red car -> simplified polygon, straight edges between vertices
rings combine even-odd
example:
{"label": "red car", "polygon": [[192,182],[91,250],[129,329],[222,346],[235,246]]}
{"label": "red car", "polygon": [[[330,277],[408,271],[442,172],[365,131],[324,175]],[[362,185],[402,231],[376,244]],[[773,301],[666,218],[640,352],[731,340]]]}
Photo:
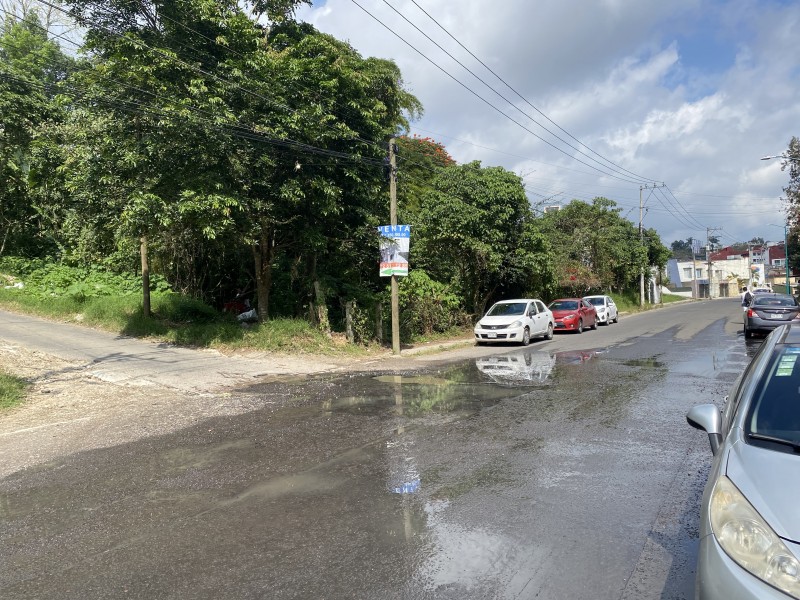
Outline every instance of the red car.
{"label": "red car", "polygon": [[561,330],[573,331],[580,333],[586,328],[597,329],[597,313],[595,308],[592,304],[581,298],[565,298],[552,301],[548,306],[553,314],[555,327],[556,331]]}

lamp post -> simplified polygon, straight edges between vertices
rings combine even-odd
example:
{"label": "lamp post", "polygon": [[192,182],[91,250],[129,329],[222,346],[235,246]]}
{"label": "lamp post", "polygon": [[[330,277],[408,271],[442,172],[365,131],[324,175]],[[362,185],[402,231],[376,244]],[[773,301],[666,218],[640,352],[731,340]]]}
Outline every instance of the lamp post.
{"label": "lamp post", "polygon": [[761,160],[780,159],[786,160],[794,162],[800,162],[800,157],[794,156],[790,156],[786,154],[781,154],[777,155],[770,155],[761,157]]}

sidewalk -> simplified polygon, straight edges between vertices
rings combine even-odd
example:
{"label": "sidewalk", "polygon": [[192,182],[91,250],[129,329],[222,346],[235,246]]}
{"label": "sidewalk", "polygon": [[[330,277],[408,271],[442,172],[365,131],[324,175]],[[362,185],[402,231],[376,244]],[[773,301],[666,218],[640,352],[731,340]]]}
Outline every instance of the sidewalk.
{"label": "sidewalk", "polygon": [[[48,321],[24,315],[0,311],[0,352],[14,352],[17,346],[67,361],[70,371],[80,371],[85,375],[107,382],[140,386],[158,385],[188,392],[206,392],[254,381],[270,375],[302,375],[345,370],[351,359],[338,359],[319,356],[292,356],[252,353],[245,356],[227,356],[215,350],[182,348],[169,344],[145,341],[76,325]],[[63,364],[54,369],[64,369]]]}

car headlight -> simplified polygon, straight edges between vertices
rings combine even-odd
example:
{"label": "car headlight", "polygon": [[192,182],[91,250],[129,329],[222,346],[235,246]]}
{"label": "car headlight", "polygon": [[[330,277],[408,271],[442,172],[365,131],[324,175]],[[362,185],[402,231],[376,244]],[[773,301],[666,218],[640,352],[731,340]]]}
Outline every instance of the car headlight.
{"label": "car headlight", "polygon": [[711,495],[710,504],[711,527],[717,540],[726,553],[739,565],[763,581],[796,598],[800,598],[800,563],[781,540],[729,479],[723,476],[717,481]]}
{"label": "car headlight", "polygon": [[576,315],[574,314],[568,314],[562,319],[567,320],[571,320],[576,318]]}
{"label": "car headlight", "polygon": [[517,320],[508,326],[510,328],[514,328],[522,326],[523,322],[521,320]]}
{"label": "car headlight", "polygon": [[604,307],[599,307],[601,308],[597,308],[597,312],[601,314],[605,312],[606,310],[606,308]]}

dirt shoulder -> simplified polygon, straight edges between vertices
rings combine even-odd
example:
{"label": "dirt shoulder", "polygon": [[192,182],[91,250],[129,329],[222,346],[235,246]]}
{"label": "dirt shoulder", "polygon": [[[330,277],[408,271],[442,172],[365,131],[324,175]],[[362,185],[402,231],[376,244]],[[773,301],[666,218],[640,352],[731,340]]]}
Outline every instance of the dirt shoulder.
{"label": "dirt shoulder", "polygon": [[[405,371],[428,367],[433,361],[456,360],[471,346],[471,340],[460,339],[405,348],[398,358],[388,350],[381,349],[362,357],[238,353],[233,356],[219,356],[221,360],[264,364],[263,374],[245,379],[238,373],[222,382],[216,380],[207,390],[194,384],[190,391],[139,378],[116,381],[104,378],[103,371],[90,361],[66,358],[5,340],[0,341],[0,369],[25,379],[30,384],[24,404],[0,413],[0,477],[74,453],[122,444],[147,437],[166,434],[211,418],[238,414],[274,405],[275,401],[242,392],[242,387],[248,383],[369,371]],[[208,354],[197,350],[207,360]]]}

